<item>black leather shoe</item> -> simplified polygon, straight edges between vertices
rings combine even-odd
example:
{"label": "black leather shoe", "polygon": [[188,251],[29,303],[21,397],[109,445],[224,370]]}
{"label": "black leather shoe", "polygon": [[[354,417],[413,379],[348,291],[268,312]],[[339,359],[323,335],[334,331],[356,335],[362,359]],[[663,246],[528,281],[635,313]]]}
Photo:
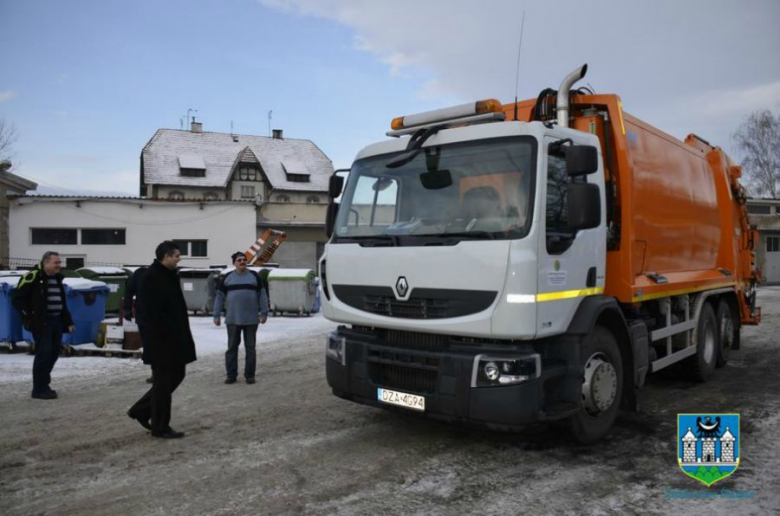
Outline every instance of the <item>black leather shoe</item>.
{"label": "black leather shoe", "polygon": [[256,383],[256,379],[253,377],[249,377],[251,378],[246,378],[246,383],[249,384],[254,384]]}
{"label": "black leather shoe", "polygon": [[224,383],[227,384],[232,384],[236,383],[236,379],[234,378],[227,378]]}
{"label": "black leather shoe", "polygon": [[57,393],[53,390],[51,390],[40,393],[33,392],[31,396],[34,399],[40,399],[44,400],[57,399],[58,397]]}
{"label": "black leather shoe", "polygon": [[185,434],[183,432],[179,432],[169,428],[169,429],[161,433],[152,432],[152,436],[157,438],[170,439],[175,439],[184,437]]}
{"label": "black leather shoe", "polygon": [[132,414],[130,410],[128,410],[127,415],[132,419],[136,420],[140,425],[146,429],[151,431],[151,426],[148,420],[145,420],[138,417]]}

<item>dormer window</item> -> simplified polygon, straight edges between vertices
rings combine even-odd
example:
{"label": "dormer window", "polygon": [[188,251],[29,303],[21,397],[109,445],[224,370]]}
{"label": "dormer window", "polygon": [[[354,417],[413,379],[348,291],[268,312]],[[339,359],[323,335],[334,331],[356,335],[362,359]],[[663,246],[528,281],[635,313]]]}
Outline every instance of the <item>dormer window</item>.
{"label": "dormer window", "polygon": [[237,179],[243,181],[256,181],[261,178],[258,169],[256,165],[242,163],[239,167]]}
{"label": "dormer window", "polygon": [[276,201],[278,202],[285,203],[289,203],[291,200],[289,196],[285,194],[281,194],[276,196]]}
{"label": "dormer window", "polygon": [[188,177],[206,177],[206,168],[205,163],[202,157],[194,155],[179,155],[178,158],[179,167],[181,176]]}
{"label": "dormer window", "polygon": [[310,182],[310,177],[309,175],[299,174],[287,174],[287,180],[293,182]]}
{"label": "dormer window", "polygon": [[291,182],[310,182],[310,173],[303,163],[296,160],[283,160],[282,165],[285,171],[287,180]]}

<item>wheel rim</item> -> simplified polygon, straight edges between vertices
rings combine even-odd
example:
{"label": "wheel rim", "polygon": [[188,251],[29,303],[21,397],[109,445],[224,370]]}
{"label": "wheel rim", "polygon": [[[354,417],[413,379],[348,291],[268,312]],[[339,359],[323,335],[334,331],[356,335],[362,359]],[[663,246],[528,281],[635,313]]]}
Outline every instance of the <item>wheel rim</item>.
{"label": "wheel rim", "polygon": [[590,416],[596,416],[603,412],[608,410],[614,403],[617,393],[617,375],[615,367],[611,364],[606,356],[602,353],[595,353],[590,357],[586,363],[584,371],[584,380],[582,388],[583,403],[586,411]]}
{"label": "wheel rim", "polygon": [[703,334],[703,344],[704,348],[703,353],[703,357],[706,363],[711,363],[714,357],[715,353],[715,330],[710,323],[705,326]]}

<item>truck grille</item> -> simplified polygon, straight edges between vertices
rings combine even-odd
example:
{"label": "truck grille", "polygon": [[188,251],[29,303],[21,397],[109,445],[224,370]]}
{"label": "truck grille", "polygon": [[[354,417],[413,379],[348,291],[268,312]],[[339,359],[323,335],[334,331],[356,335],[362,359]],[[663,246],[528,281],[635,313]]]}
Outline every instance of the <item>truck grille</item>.
{"label": "truck grille", "polygon": [[437,375],[436,371],[418,369],[396,365],[377,363],[372,363],[370,368],[372,380],[375,384],[390,388],[395,388],[403,391],[415,393],[418,392],[430,393],[435,391]]}
{"label": "truck grille", "polygon": [[449,337],[441,335],[437,335],[413,332],[400,331],[396,330],[380,330],[380,339],[384,341],[390,346],[429,351],[444,351],[448,346]]}
{"label": "truck grille", "polygon": [[392,317],[416,319],[425,319],[442,318],[447,317],[449,302],[445,300],[418,298],[411,299],[407,301],[402,301],[389,296],[372,296],[368,295],[364,297],[364,304],[363,309],[368,312]]}
{"label": "truck grille", "polygon": [[369,363],[369,375],[372,382],[380,386],[415,392],[435,392],[438,373],[439,359],[431,357],[413,355],[384,349],[376,349],[368,348],[367,353],[367,359]]}
{"label": "truck grille", "polygon": [[434,319],[460,317],[480,312],[488,309],[497,297],[497,292],[491,291],[419,288],[414,288],[408,300],[398,300],[390,287],[374,286],[342,285],[333,285],[333,291],[336,297],[346,304],[354,308],[382,316],[412,319]]}

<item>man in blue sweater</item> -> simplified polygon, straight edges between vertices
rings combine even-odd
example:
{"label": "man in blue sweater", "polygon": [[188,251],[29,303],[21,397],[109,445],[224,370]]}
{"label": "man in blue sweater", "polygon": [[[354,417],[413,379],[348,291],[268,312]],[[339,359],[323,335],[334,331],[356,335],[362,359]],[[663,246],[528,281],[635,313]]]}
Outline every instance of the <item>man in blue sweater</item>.
{"label": "man in blue sweater", "polygon": [[227,327],[228,339],[228,349],[225,355],[225,360],[227,377],[224,383],[231,384],[236,382],[238,371],[238,348],[241,342],[241,334],[243,333],[246,355],[244,375],[247,384],[255,384],[256,358],[256,335],[259,324],[266,324],[268,311],[268,296],[265,284],[257,273],[247,268],[247,258],[243,252],[236,252],[231,256],[235,269],[223,277],[217,292],[213,310],[214,324],[220,327],[223,304],[227,303],[225,322]]}

